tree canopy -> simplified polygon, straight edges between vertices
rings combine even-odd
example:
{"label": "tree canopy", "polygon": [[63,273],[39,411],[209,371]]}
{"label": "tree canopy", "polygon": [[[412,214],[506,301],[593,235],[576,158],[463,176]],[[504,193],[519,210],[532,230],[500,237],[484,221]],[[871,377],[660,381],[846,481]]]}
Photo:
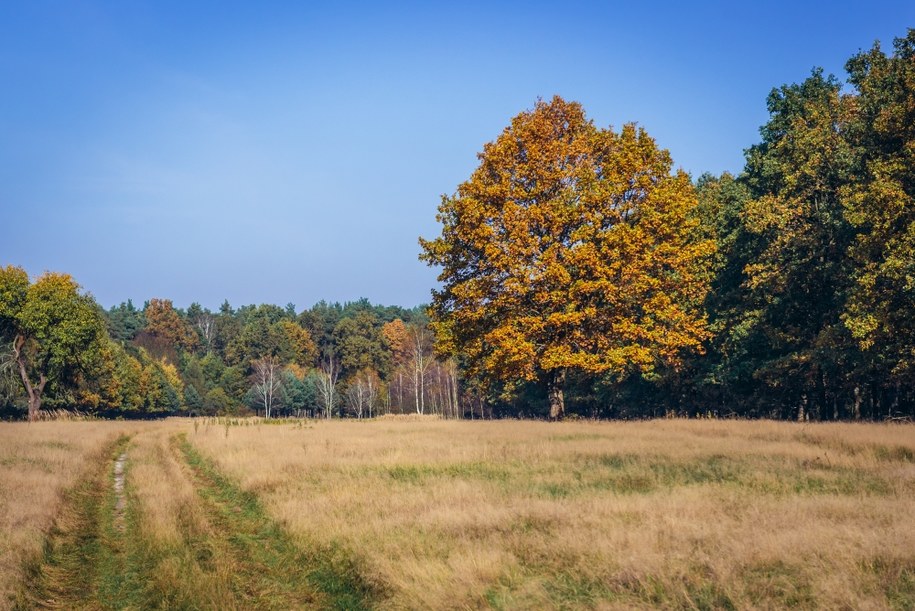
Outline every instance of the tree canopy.
{"label": "tree canopy", "polygon": [[425,261],[441,267],[442,289],[433,293],[434,325],[446,350],[463,354],[472,373],[511,384],[518,380],[544,380],[550,389],[552,417],[562,417],[565,371],[572,368],[592,373],[610,371],[622,376],[633,368],[649,374],[660,364],[676,364],[685,349],[699,349],[706,333],[702,303],[708,286],[703,270],[715,243],[697,238],[696,194],[688,176],[682,171],[671,173],[672,159],[641,129],[630,123],[619,132],[594,127],[579,104],[555,97],[549,102],[539,101],[533,110],[519,114],[495,141],[484,146],[477,170],[440,204],[438,217],[443,226],[441,237],[421,241]]}
{"label": "tree canopy", "polygon": [[37,419],[46,385],[62,385],[73,380],[77,374],[87,371],[100,360],[105,332],[104,323],[92,298],[79,292],[79,285],[67,274],[45,273],[32,284],[23,268],[8,266],[0,269],[0,333],[5,343],[11,343],[13,360],[28,398],[29,420]]}

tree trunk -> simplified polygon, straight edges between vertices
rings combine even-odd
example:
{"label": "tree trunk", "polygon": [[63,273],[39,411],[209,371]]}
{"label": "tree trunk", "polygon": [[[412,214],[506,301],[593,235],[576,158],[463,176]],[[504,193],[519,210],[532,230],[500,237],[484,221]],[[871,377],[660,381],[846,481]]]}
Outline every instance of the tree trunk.
{"label": "tree trunk", "polygon": [[39,384],[33,385],[28,375],[25,358],[21,352],[26,342],[25,338],[20,335],[15,338],[13,345],[13,355],[18,367],[22,383],[28,395],[28,416],[29,422],[34,422],[38,420],[38,416],[42,400],[42,395],[47,379],[44,374],[39,374]]}
{"label": "tree trunk", "polygon": [[30,393],[28,404],[28,412],[29,422],[34,422],[38,420],[38,416],[41,404],[41,396],[39,395]]}
{"label": "tree trunk", "polygon": [[423,414],[425,413],[425,392],[424,385],[425,379],[424,370],[420,370],[420,413]]}
{"label": "tree trunk", "polygon": [[463,414],[460,410],[459,398],[458,391],[457,370],[453,362],[450,365],[449,375],[451,384],[452,401],[456,418],[463,418]]}
{"label": "tree trunk", "polygon": [[551,372],[548,383],[548,397],[550,405],[550,420],[561,420],[564,416],[564,396],[565,370],[561,369]]}
{"label": "tree trunk", "polygon": [[807,413],[806,409],[808,401],[807,393],[802,393],[801,401],[798,407],[797,420],[798,422],[802,422],[806,421],[807,417]]}

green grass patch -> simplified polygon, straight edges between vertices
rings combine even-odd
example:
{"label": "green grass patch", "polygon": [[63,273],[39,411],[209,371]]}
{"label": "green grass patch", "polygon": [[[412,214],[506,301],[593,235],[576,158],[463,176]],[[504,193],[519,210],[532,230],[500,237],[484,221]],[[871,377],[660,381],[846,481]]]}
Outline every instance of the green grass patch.
{"label": "green grass patch", "polygon": [[915,558],[887,558],[877,557],[866,563],[864,567],[876,576],[879,586],[885,595],[889,608],[903,610],[915,609]]}
{"label": "green grass patch", "polygon": [[511,478],[511,469],[487,462],[472,461],[437,465],[396,465],[384,468],[384,472],[392,479],[396,481],[409,484],[420,485],[430,479],[439,478],[465,479],[470,480],[504,482]]}
{"label": "green grass patch", "polygon": [[74,444],[58,440],[46,440],[44,441],[40,441],[36,443],[36,447],[66,450],[70,450],[74,448]]}
{"label": "green grass patch", "polygon": [[48,534],[40,556],[28,562],[25,567],[25,579],[13,605],[13,609],[27,609],[48,607],[66,608],[124,607],[111,604],[113,594],[119,598],[123,589],[131,587],[129,574],[123,570],[122,548],[118,544],[120,533],[113,532],[115,519],[115,499],[112,485],[112,465],[114,458],[122,453],[128,442],[128,437],[121,437],[108,448],[103,459],[65,495],[62,508]]}
{"label": "green grass patch", "polygon": [[0,467],[9,468],[15,468],[21,466],[26,466],[30,468],[34,468],[46,473],[52,472],[52,467],[47,461],[37,457],[13,455],[0,458]]}
{"label": "green grass patch", "polygon": [[177,445],[185,459],[194,471],[199,493],[213,515],[213,523],[225,537],[237,558],[241,581],[249,584],[257,583],[259,591],[255,601],[259,607],[280,608],[320,607],[338,609],[367,609],[380,592],[362,579],[357,563],[340,548],[299,549],[284,530],[269,518],[255,495],[245,491],[218,471],[213,463],[201,456],[183,436],[177,440]]}
{"label": "green grass patch", "polygon": [[770,607],[774,605],[783,608],[813,608],[817,606],[815,597],[812,588],[807,580],[803,569],[780,560],[776,561],[757,563],[745,569],[741,575],[746,594],[753,606],[760,607]]}
{"label": "green grass patch", "polygon": [[560,573],[545,583],[544,587],[550,597],[551,601],[556,608],[568,609],[573,608],[592,608],[597,606],[601,603],[624,600],[626,597],[606,582],[568,573]]}
{"label": "green grass patch", "polygon": [[535,486],[538,493],[549,498],[562,498],[602,491],[618,494],[644,494],[690,486],[723,486],[743,488],[756,493],[782,496],[789,495],[887,496],[894,493],[893,484],[876,474],[865,470],[819,464],[813,465],[791,461],[754,460],[743,457],[733,458],[718,454],[684,460],[660,455],[612,454],[579,454],[565,471],[560,467]]}
{"label": "green grass patch", "polygon": [[557,442],[580,441],[588,441],[593,440],[608,439],[607,436],[598,434],[580,433],[577,434],[553,435],[548,437],[549,441]]}
{"label": "green grass patch", "polygon": [[850,469],[835,469],[831,470],[819,470],[812,473],[792,473],[787,483],[793,484],[793,492],[797,494],[859,496],[885,496],[893,494],[893,488],[889,482],[882,478],[866,471]]}
{"label": "green grass patch", "polygon": [[915,450],[906,446],[896,445],[898,446],[876,446],[874,449],[874,454],[877,459],[882,462],[896,462],[915,463]]}

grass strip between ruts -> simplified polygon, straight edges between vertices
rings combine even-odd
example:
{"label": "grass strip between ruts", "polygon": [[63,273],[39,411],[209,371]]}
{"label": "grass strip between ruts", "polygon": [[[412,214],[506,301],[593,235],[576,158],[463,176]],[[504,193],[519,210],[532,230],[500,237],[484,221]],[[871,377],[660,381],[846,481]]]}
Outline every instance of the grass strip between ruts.
{"label": "grass strip between ruts", "polygon": [[210,507],[218,527],[226,533],[231,544],[248,565],[246,569],[252,573],[259,572],[261,580],[270,583],[264,587],[280,598],[288,597],[295,598],[296,591],[316,590],[320,597],[316,605],[325,608],[354,610],[368,608],[372,600],[378,593],[361,578],[355,562],[339,549],[300,549],[281,527],[269,518],[255,495],[242,489],[219,471],[214,464],[196,451],[185,436],[175,437],[174,442],[193,472],[197,491]]}

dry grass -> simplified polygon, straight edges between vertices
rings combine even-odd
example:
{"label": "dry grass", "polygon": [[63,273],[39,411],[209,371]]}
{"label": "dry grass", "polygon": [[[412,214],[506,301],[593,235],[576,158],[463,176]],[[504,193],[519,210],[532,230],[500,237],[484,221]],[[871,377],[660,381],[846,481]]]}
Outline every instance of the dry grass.
{"label": "dry grass", "polygon": [[173,420],[162,423],[145,424],[142,433],[132,439],[128,454],[127,483],[131,496],[135,501],[140,529],[146,538],[162,545],[172,545],[178,543],[183,530],[190,528],[199,529],[204,527],[196,491],[190,480],[187,467],[176,455],[172,447],[171,437],[179,428]]}
{"label": "dry grass", "polygon": [[[211,481],[203,482],[185,458],[175,435],[178,429],[173,421],[145,430],[134,439],[129,450],[128,481],[131,512],[134,522],[132,536],[139,544],[141,560],[137,568],[145,575],[144,595],[137,600],[138,607],[199,608],[215,609],[296,608],[316,601],[308,587],[292,588],[284,592],[274,587],[275,581],[293,582],[288,574],[280,574],[265,562],[254,564],[252,560],[262,549],[277,545],[275,541],[250,528],[251,524],[242,522],[245,500],[233,498],[229,515],[220,514]],[[256,547],[239,547],[240,542],[257,537]],[[209,486],[209,491],[201,495],[202,487]]]}
{"label": "dry grass", "polygon": [[0,607],[5,606],[22,574],[23,561],[34,557],[40,552],[46,533],[59,509],[64,494],[94,462],[101,459],[104,449],[130,426],[123,423],[105,422],[42,422],[38,423],[0,423]]}
{"label": "dry grass", "polygon": [[264,501],[267,511],[304,542],[341,546],[358,558],[368,579],[387,587],[389,608],[540,607],[823,608],[910,608],[915,602],[915,435],[912,426],[753,422],[665,421],[627,423],[456,422],[383,420],[372,422],[335,421],[283,426],[203,426],[187,433],[190,441]]}
{"label": "dry grass", "polygon": [[[129,434],[127,474],[128,517],[122,556],[111,556],[143,580],[130,585],[138,605],[167,600],[171,606],[239,607],[263,571],[291,578],[285,557],[255,562],[256,549],[235,548],[233,533],[267,517],[234,512],[248,501],[232,496],[226,508],[175,444],[179,432],[243,486],[258,495],[268,513],[294,535],[303,549],[324,548],[354,559],[364,578],[386,594],[381,605],[390,608],[655,608],[914,608],[915,596],[915,427],[892,425],[807,425],[767,422],[670,421],[628,423],[458,422],[413,418],[264,425],[254,420],[141,423],[81,422],[0,425],[0,607],[15,586],[23,560],[36,556],[66,490],[94,465],[111,458],[103,450],[121,434]],[[109,591],[127,592],[114,570]]]}

